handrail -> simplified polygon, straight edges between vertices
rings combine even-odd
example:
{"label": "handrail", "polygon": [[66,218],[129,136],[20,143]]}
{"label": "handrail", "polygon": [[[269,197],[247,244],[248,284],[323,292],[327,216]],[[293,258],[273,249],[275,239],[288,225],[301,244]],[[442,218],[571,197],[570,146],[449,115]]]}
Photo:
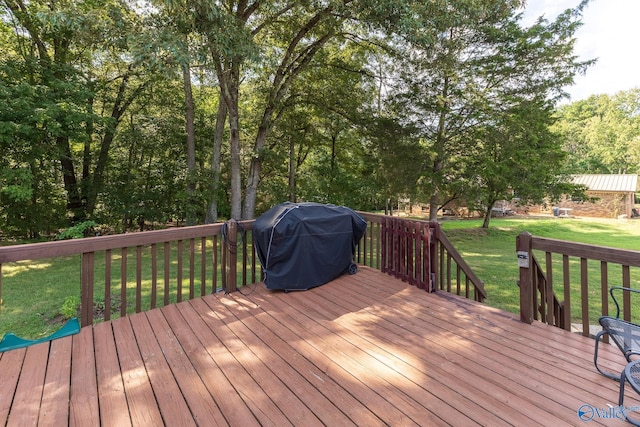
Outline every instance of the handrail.
{"label": "handrail", "polygon": [[[520,291],[520,315],[522,322],[531,323],[536,320],[571,331],[572,319],[582,324],[582,334],[589,337],[589,326],[597,323],[597,318],[590,317],[589,308],[594,305],[590,302],[594,295],[599,298],[601,306],[600,315],[608,315],[609,307],[608,291],[613,273],[609,267],[613,265],[620,267],[620,278],[615,278],[611,285],[631,287],[631,267],[640,267],[640,252],[629,250],[533,236],[526,231],[517,236],[516,249],[518,256],[520,275],[519,281]],[[589,279],[589,261],[599,262],[599,279]],[[625,301],[625,320],[631,320],[630,302]],[[574,304],[572,294],[573,288],[579,289],[579,300]],[[544,263],[539,262],[533,251],[544,253]],[[555,275],[561,283],[555,284],[554,273],[557,268],[560,273]],[[572,264],[574,272],[578,271],[578,279],[572,278]],[[554,292],[554,287],[562,291],[560,296]]]}
{"label": "handrail", "polygon": [[460,294],[460,285],[461,271],[465,276],[465,297],[470,298],[469,292],[470,288],[469,283],[473,284],[474,296],[475,300],[481,302],[487,297],[483,282],[479,279],[461,255],[449,240],[438,223],[431,223],[430,226],[434,229],[436,241],[440,243],[441,247],[440,252],[440,262],[444,266],[445,254],[447,263],[447,276],[440,274],[440,289],[446,289],[450,293],[451,281],[451,263],[452,259],[457,264],[456,281],[457,294]]}
{"label": "handrail", "polygon": [[168,241],[184,240],[204,236],[221,234],[222,223],[206,225],[157,230],[133,233],[99,236],[88,238],[34,243],[0,247],[0,264],[10,262],[24,260],[32,260],[72,255],[89,252],[95,252],[126,247],[132,247],[140,245],[146,245]]}
{"label": "handrail", "polygon": [[[233,292],[240,286],[256,283],[262,279],[261,272],[251,236],[253,221],[231,221],[224,223],[59,241],[0,247],[0,302],[2,298],[2,265],[12,262],[79,255],[80,259],[79,268],[81,325],[86,326],[95,322],[94,311],[96,300],[103,304],[104,320],[111,320],[113,300],[120,306],[119,316],[123,317],[133,311],[138,312],[222,290]],[[438,223],[403,219],[381,215],[358,212],[368,223],[366,232],[356,248],[355,261],[381,270],[427,291],[442,290],[482,301],[486,298],[484,286],[446,237]]]}
{"label": "handrail", "polygon": [[[538,309],[533,312],[534,319],[562,328],[566,327],[570,330],[570,318],[564,315],[564,305],[555,295],[551,286],[551,282],[547,280],[547,277],[535,255],[531,255],[531,259],[534,264],[533,288],[537,290],[540,297],[537,305]],[[569,323],[565,325],[565,321],[569,321]]]}

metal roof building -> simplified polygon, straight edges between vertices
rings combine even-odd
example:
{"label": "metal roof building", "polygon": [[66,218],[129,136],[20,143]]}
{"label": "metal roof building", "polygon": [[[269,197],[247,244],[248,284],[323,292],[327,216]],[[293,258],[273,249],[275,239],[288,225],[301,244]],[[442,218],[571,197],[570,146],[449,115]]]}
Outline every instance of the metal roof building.
{"label": "metal roof building", "polygon": [[567,208],[572,211],[573,215],[593,217],[618,218],[625,217],[630,218],[635,217],[635,194],[638,189],[638,174],[587,174],[583,175],[573,175],[573,183],[587,186],[586,194],[593,199],[590,201],[574,200],[568,199],[560,203],[560,208]]}
{"label": "metal roof building", "polygon": [[573,180],[575,184],[581,184],[586,186],[590,191],[615,192],[637,192],[638,174],[586,174],[584,175],[573,175]]}

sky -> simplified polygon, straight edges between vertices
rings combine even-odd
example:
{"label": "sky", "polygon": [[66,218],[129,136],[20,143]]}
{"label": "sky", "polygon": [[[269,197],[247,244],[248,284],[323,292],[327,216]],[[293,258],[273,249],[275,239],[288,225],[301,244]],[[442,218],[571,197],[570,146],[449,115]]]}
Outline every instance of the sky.
{"label": "sky", "polygon": [[[612,95],[618,92],[640,87],[640,55],[638,55],[637,44],[640,40],[640,26],[638,22],[640,15],[640,0],[591,0],[583,12],[583,24],[576,34],[575,52],[581,60],[585,60],[597,58],[597,63],[589,68],[584,76],[578,75],[574,78],[575,84],[566,89],[571,98],[569,102],[579,101],[596,94],[605,94]],[[551,21],[561,12],[578,5],[581,0],[528,0],[524,15],[524,23],[528,25],[541,15]]]}

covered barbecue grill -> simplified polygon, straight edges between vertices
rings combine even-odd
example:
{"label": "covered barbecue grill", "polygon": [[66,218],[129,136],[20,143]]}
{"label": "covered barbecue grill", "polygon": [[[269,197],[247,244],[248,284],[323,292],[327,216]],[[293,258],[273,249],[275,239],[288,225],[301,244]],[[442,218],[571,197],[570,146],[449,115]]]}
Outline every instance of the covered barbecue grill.
{"label": "covered barbecue grill", "polygon": [[305,290],[325,284],[346,272],[353,274],[357,271],[353,258],[357,244],[366,231],[366,220],[347,207],[315,203],[295,203],[287,202],[275,206],[256,219],[253,225],[253,235],[254,245],[265,275],[265,284],[268,289],[295,290]]}

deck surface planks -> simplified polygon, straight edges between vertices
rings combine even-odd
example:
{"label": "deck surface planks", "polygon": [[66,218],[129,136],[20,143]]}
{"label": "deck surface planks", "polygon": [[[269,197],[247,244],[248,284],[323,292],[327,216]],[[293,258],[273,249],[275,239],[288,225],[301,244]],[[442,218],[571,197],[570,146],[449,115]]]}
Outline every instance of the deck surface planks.
{"label": "deck surface planks", "polygon": [[[266,290],[261,283],[229,295],[210,295],[81,329],[79,334],[23,349],[0,353],[0,425],[155,426],[227,425],[238,426],[358,426],[395,425],[402,426],[489,425],[493,426],[584,425],[577,412],[584,404],[602,411],[617,406],[619,384],[598,374],[593,365],[593,340],[539,323],[523,324],[513,314],[446,293],[429,294],[372,269],[363,266],[355,276],[344,275],[329,284],[307,291],[286,293]],[[617,348],[602,345],[601,364],[614,372],[624,368]],[[593,425],[625,425],[602,415],[588,422]],[[625,406],[640,405],[637,395],[628,386]]]}

